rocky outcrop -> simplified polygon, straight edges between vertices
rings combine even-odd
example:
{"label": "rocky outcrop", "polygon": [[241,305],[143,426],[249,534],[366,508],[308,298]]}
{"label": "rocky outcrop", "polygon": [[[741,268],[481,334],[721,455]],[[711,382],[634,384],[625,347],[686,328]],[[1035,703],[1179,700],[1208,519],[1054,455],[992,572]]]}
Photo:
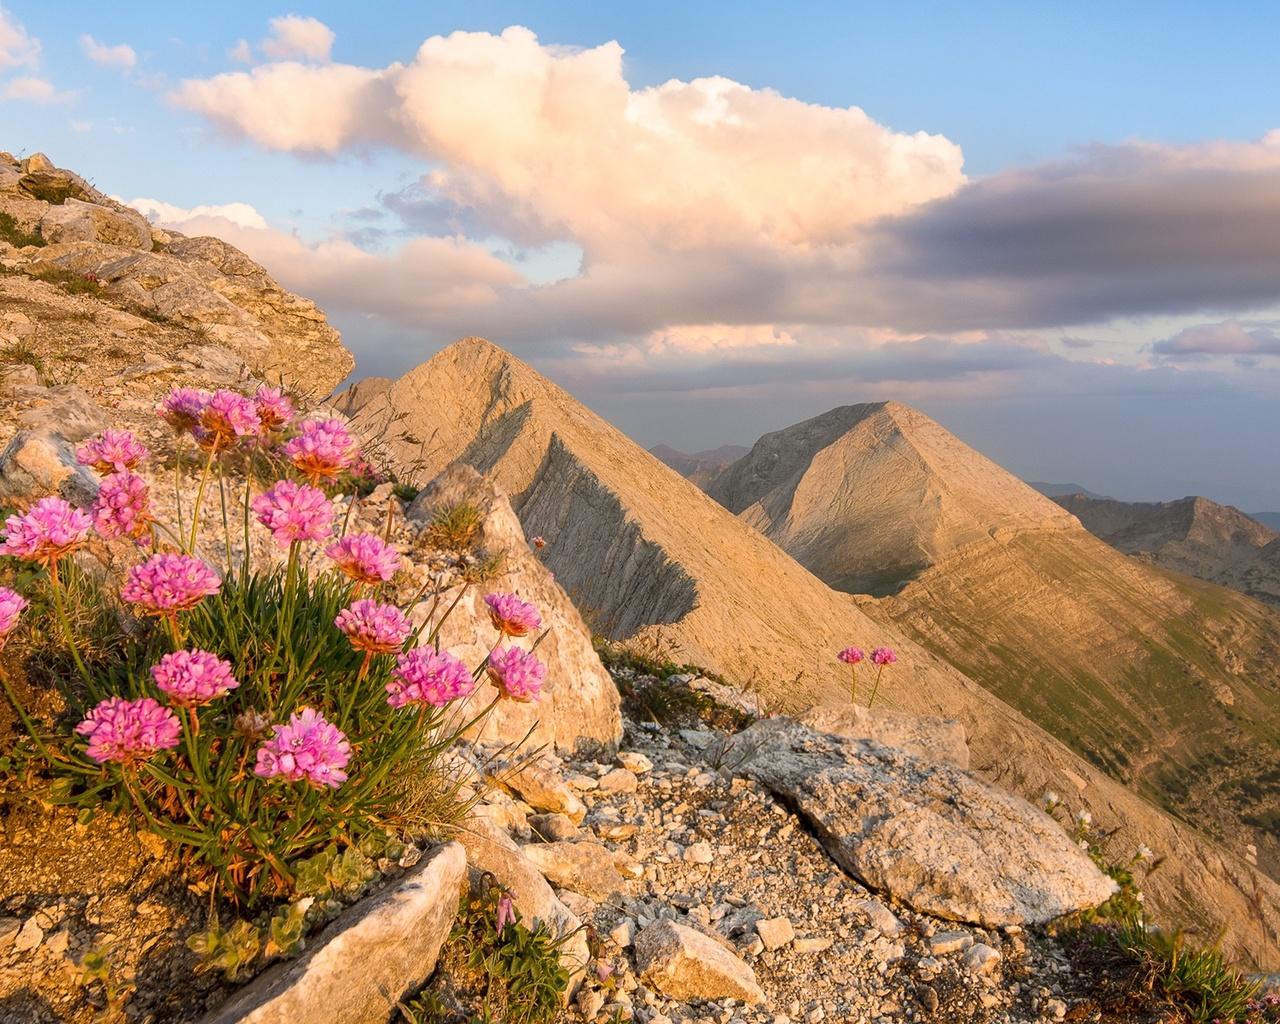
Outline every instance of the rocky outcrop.
{"label": "rocky outcrop", "polygon": [[397,1013],[397,1003],[420,988],[434,970],[439,951],[455,920],[460,892],[466,874],[466,858],[461,845],[452,842],[425,859],[391,889],[364,901],[342,916],[317,944],[298,958],[267,970],[216,1011],[203,1018],[202,1024],[286,1024],[306,1020],[332,1020],[352,1024],[381,1024]]}
{"label": "rocky outcrop", "polygon": [[[482,517],[474,547],[485,556],[500,558],[500,575],[489,585],[470,588],[454,606],[452,593],[438,608],[433,625],[443,617],[440,642],[469,665],[478,665],[493,647],[497,637],[482,596],[496,590],[513,592],[537,606],[544,620],[536,653],[548,670],[540,701],[527,703],[501,701],[475,730],[489,740],[545,746],[563,751],[586,745],[615,750],[622,734],[618,691],[593,648],[591,636],[576,609],[531,548],[504,493],[470,467],[460,463],[445,470],[420,493],[405,512],[411,522],[427,524],[436,511],[466,505],[477,510]],[[490,702],[494,691],[486,684],[459,709],[459,715],[474,716]],[[418,610],[424,618],[430,609],[420,605]],[[530,648],[534,638],[519,642]]]}
{"label": "rocky outcrop", "polygon": [[921,716],[851,704],[827,704],[816,706],[800,714],[798,720],[815,731],[848,739],[858,740],[893,749],[923,760],[947,763],[964,770],[969,769],[969,752],[964,729],[959,722],[945,720],[937,716]]}
{"label": "rocky outcrop", "polygon": [[1059,824],[1026,802],[949,764],[930,762],[877,743],[831,736],[794,721],[774,719],[757,723],[737,738],[745,758],[738,768],[776,793],[808,820],[834,859],[870,888],[931,916],[994,927],[1043,922],[1104,903],[1116,887],[1065,834]]}
{"label": "rocky outcrop", "polygon": [[45,244],[16,250],[0,242],[0,258],[7,255],[8,266],[37,277],[59,271],[89,278],[101,287],[101,297],[120,308],[200,332],[201,339],[230,349],[261,376],[284,381],[321,399],[349,374],[355,362],[313,302],[285,291],[264,269],[231,245],[214,238],[186,238],[178,233],[153,230],[140,213],[104,195],[73,172],[57,168],[40,153],[20,162],[0,153],[0,211],[13,217],[17,227]]}
{"label": "rocky outcrop", "polygon": [[1165,503],[1128,503],[1076,493],[1053,499],[1078,518],[1085,529],[1119,551],[1172,570],[1234,589],[1280,609],[1280,534],[1236,509],[1195,496]]}

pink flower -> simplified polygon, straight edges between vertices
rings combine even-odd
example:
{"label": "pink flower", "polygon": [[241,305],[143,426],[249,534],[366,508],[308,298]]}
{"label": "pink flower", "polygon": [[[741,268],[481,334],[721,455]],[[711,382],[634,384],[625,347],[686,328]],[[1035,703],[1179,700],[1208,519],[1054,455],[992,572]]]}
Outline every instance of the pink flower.
{"label": "pink flower", "polygon": [[139,606],[144,615],[171,615],[178,611],[191,609],[206,596],[220,591],[221,581],[215,572],[199,559],[185,554],[157,553],[142,564],[131,568],[121,592],[123,600]]}
{"label": "pink flower", "polygon": [[288,548],[291,543],[308,539],[319,541],[328,536],[333,512],[332,504],[321,490],[289,480],[281,480],[265,493],[254,500],[251,506],[259,522],[271,530],[275,540],[282,549]]}
{"label": "pink flower", "polygon": [[177,433],[193,432],[198,425],[204,408],[210,402],[212,395],[207,391],[189,388],[174,388],[157,409],[157,413],[170,424]]}
{"label": "pink flower", "polygon": [[412,631],[411,625],[401,610],[393,605],[383,604],[367,599],[359,599],[340,612],[335,620],[335,626],[345,634],[355,649],[376,653],[389,653],[399,649]]}
{"label": "pink flower", "polygon": [[149,492],[146,482],[139,476],[126,472],[117,472],[105,478],[100,486],[99,493],[92,506],[94,527],[101,536],[109,538],[130,537],[141,538],[151,522]]}
{"label": "pink flower", "polygon": [[541,618],[537,607],[531,603],[521,600],[518,596],[508,593],[486,595],[484,600],[489,609],[492,624],[505,637],[522,637],[541,627]]}
{"label": "pink flower", "polygon": [[206,651],[197,649],[179,651],[164,655],[150,670],[157,688],[167,695],[171,704],[180,707],[196,707],[207,703],[238,687],[239,683],[232,675],[231,664]]}
{"label": "pink flower", "polygon": [[97,438],[93,439],[76,449],[77,462],[82,465],[89,466],[102,473],[132,469],[150,454],[148,449],[134,438],[131,432],[107,429]]}
{"label": "pink flower", "polygon": [[495,926],[496,934],[500,937],[506,925],[517,923],[514,908],[514,898],[511,892],[504,889],[500,895],[496,907],[496,917]]}
{"label": "pink flower", "polygon": [[18,593],[6,587],[0,587],[0,647],[5,641],[14,628],[21,613],[28,605],[28,601]]}
{"label": "pink flower", "polygon": [[0,553],[28,559],[47,566],[85,544],[92,519],[82,511],[73,507],[61,497],[49,496],[41,499],[26,515],[7,517],[4,543],[0,548]]}
{"label": "pink flower", "polygon": [[531,542],[537,550],[546,546],[546,542],[542,536],[536,536],[531,539]]}
{"label": "pink flower", "polygon": [[876,665],[882,667],[896,662],[897,658],[895,651],[887,648],[876,648],[871,655],[871,661]]}
{"label": "pink flower", "polygon": [[399,555],[393,547],[387,544],[377,535],[369,533],[348,534],[325,548],[325,553],[336,563],[336,567],[344,574],[360,583],[375,584],[392,579],[399,566]]}
{"label": "pink flower", "polygon": [[197,442],[203,449],[219,452],[229,449],[243,437],[257,434],[260,427],[256,404],[253,400],[235,391],[220,389],[214,393],[199,414],[199,424],[193,433]]}
{"label": "pink flower", "polygon": [[344,733],[313,709],[305,708],[291,716],[289,724],[275,727],[274,735],[258,749],[255,774],[263,778],[282,776],[291,781],[306,779],[315,788],[338,788],[349,776],[342,770],[350,761],[350,745]]}
{"label": "pink flower", "polygon": [[321,477],[332,478],[351,465],[356,455],[356,444],[341,421],[335,418],[326,420],[306,420],[301,423],[299,436],[293,438],[284,445],[283,453],[299,471],[316,483]]}
{"label": "pink flower", "polygon": [[509,648],[498,647],[490,654],[487,670],[490,680],[504,698],[523,703],[539,700],[546,672],[545,666],[532,654],[513,647]]}
{"label": "pink flower", "polygon": [[146,759],[161,750],[176,747],[180,741],[181,725],[173,712],[148,696],[131,702],[117,695],[101,701],[75,729],[78,734],[88,737],[87,756],[98,762],[115,761],[126,765]]}
{"label": "pink flower", "polygon": [[458,658],[446,651],[438,653],[429,646],[414,649],[397,657],[397,666],[386,686],[388,702],[392,707],[399,708],[411,703],[429,704],[441,708],[454,700],[468,696],[473,692],[475,684],[470,671]]}
{"label": "pink flower", "polygon": [[278,388],[271,388],[264,384],[260,386],[255,395],[256,410],[259,420],[261,433],[267,433],[279,430],[291,421],[295,411],[291,399]]}
{"label": "pink flower", "polygon": [[840,651],[836,658],[841,662],[852,665],[855,665],[863,660],[865,656],[864,652],[861,648],[855,647],[849,647]]}

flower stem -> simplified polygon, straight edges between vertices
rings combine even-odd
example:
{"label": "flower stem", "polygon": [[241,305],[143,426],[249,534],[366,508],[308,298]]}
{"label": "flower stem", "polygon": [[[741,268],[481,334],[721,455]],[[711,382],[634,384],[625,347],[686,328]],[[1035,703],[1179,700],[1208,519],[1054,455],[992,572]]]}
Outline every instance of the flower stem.
{"label": "flower stem", "polygon": [[186,550],[186,554],[194,554],[199,520],[199,514],[215,453],[212,449],[206,460],[202,473],[195,504],[192,514],[192,525],[189,543]]}
{"label": "flower stem", "polygon": [[57,568],[57,562],[55,558],[49,564],[49,574],[56,615],[77,667],[92,698],[96,699],[97,695],[89,672],[79,652],[66,610]]}
{"label": "flower stem", "polygon": [[879,665],[877,674],[873,688],[872,694],[868,704],[869,710],[872,705],[876,696],[881,676],[883,672],[884,665]]}

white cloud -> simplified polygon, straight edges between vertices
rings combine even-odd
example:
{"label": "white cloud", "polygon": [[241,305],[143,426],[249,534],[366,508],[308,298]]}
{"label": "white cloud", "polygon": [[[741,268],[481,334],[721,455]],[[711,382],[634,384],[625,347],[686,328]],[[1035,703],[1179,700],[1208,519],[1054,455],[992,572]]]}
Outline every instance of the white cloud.
{"label": "white cloud", "polygon": [[198,219],[220,218],[238,227],[266,229],[268,225],[264,217],[250,204],[237,202],[217,205],[199,205],[189,209],[149,198],[136,198],[126,204],[140,212],[158,226],[185,231],[186,225]]}
{"label": "white cloud", "polygon": [[336,37],[334,32],[315,18],[289,15],[270,19],[272,35],[262,42],[261,49],[268,58],[275,61],[301,59],[318,62],[327,62],[330,58],[330,52]]}
{"label": "white cloud", "polygon": [[70,102],[76,97],[73,91],[59,92],[48,80],[36,77],[24,77],[10,80],[5,86],[2,95],[3,99],[33,102],[42,105]]}
{"label": "white cloud", "polygon": [[38,40],[28,35],[25,29],[4,7],[0,5],[0,69],[8,69],[20,67],[36,68],[38,64],[41,46]]}
{"label": "white cloud", "polygon": [[346,65],[309,67],[286,62],[184,83],[172,95],[174,103],[203,115],[222,129],[273,149],[332,154],[353,148],[394,145],[439,165],[424,181],[429,201],[472,212],[498,233],[528,242],[577,241],[596,259],[621,258],[637,246],[665,252],[734,243],[787,248],[848,243],[868,221],[950,194],[963,183],[961,150],[942,136],[894,133],[855,107],[840,109],[813,105],[716,77],[634,91],[623,77],[622,50],[615,42],[577,52],[541,45],[531,31],[515,26],[498,35],[460,32],[426,40],[411,63],[373,70]]}
{"label": "white cloud", "polygon": [[246,39],[240,38],[234,47],[227,51],[228,58],[239,63],[251,64],[253,61],[251,47]]}
{"label": "white cloud", "polygon": [[85,34],[80,37],[81,47],[90,60],[102,67],[128,70],[136,67],[137,59],[134,49],[125,43],[112,46],[97,42],[91,35]]}

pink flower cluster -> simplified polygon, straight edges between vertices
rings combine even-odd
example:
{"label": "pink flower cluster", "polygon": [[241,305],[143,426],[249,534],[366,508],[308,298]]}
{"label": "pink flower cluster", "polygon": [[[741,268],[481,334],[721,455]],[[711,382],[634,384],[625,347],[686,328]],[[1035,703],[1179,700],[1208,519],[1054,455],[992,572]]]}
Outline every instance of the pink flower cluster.
{"label": "pink flower cluster", "polygon": [[292,438],[284,445],[283,453],[297,469],[315,483],[321,478],[332,478],[351,465],[356,456],[356,444],[340,420],[334,418],[326,420],[306,420],[301,423],[299,436]]}
{"label": "pink flower cluster", "polygon": [[412,703],[425,704],[442,707],[454,700],[470,695],[474,689],[472,674],[458,658],[446,651],[438,653],[429,647],[414,649],[397,657],[397,666],[387,684],[388,704],[398,709]]}
{"label": "pink flower cluster", "polygon": [[82,511],[73,507],[63,499],[55,496],[42,498],[26,515],[7,517],[4,543],[0,548],[0,554],[10,555],[35,561],[45,566],[85,544],[92,519]]}
{"label": "pink flower cluster", "polygon": [[837,657],[839,661],[846,664],[855,665],[861,662],[865,657],[865,653],[861,648],[855,647],[849,647],[840,651]]}
{"label": "pink flower cluster", "polygon": [[92,506],[93,526],[101,536],[109,538],[131,537],[140,540],[151,522],[149,489],[144,479],[134,474],[122,470],[105,478],[99,488],[99,493]]}
{"label": "pink flower cluster", "polygon": [[136,605],[147,615],[171,615],[177,611],[191,609],[206,596],[220,591],[221,581],[217,574],[199,559],[185,554],[157,553],[145,562],[130,569],[120,595],[124,600]]}
{"label": "pink flower cluster", "polygon": [[333,505],[321,490],[289,480],[282,480],[253,501],[251,506],[260,523],[271,530],[275,540],[283,550],[292,543],[305,540],[321,540],[328,536],[333,513]]}
{"label": "pink flower cluster", "polygon": [[134,438],[130,431],[106,429],[99,437],[91,440],[76,449],[76,457],[79,464],[89,466],[102,473],[120,472],[133,468],[150,454],[148,449]]}
{"label": "pink flower cluster", "polygon": [[261,431],[267,433],[280,430],[291,422],[295,411],[291,399],[278,388],[271,388],[264,384],[260,386],[254,397]]}
{"label": "pink flower cluster", "polygon": [[485,595],[484,601],[488,607],[492,624],[504,637],[522,637],[539,628],[542,621],[539,611],[535,605],[520,599],[517,595],[509,593]]}
{"label": "pink flower cluster", "polygon": [[212,397],[208,391],[189,388],[174,388],[155,411],[179,434],[193,432],[199,425],[202,412]]}
{"label": "pink flower cluster", "polygon": [[146,697],[131,701],[114,695],[100,702],[75,729],[76,733],[88,737],[87,756],[98,762],[115,761],[127,765],[148,758],[159,751],[177,746],[181,736],[181,726],[173,712],[152,698]]}
{"label": "pink flower cluster", "polygon": [[0,587],[0,647],[14,628],[21,613],[28,605],[28,601],[18,593],[6,587]]}
{"label": "pink flower cluster", "polygon": [[532,654],[516,648],[496,647],[490,655],[487,668],[488,676],[502,697],[521,703],[539,700],[547,668]]}
{"label": "pink flower cluster", "polygon": [[171,704],[180,707],[197,707],[224,695],[241,684],[233,677],[231,664],[206,651],[195,649],[178,651],[164,655],[158,664],[151,667],[151,674],[158,689],[167,695]]}
{"label": "pink flower cluster", "polygon": [[871,660],[873,664],[881,667],[897,662],[897,657],[896,652],[888,648],[876,648],[871,655]]}
{"label": "pink flower cluster", "polygon": [[344,574],[360,583],[375,584],[392,579],[399,566],[399,553],[378,536],[370,533],[348,534],[328,546],[324,553],[336,563],[336,567]]}
{"label": "pink flower cluster", "polygon": [[338,788],[348,777],[343,769],[350,761],[350,745],[344,733],[313,709],[305,708],[291,716],[289,724],[276,726],[273,736],[258,749],[255,774],[263,778],[282,776],[291,781],[306,779],[315,788]]}
{"label": "pink flower cluster", "polygon": [[214,393],[199,413],[199,423],[194,432],[195,440],[203,448],[217,452],[229,449],[245,436],[258,434],[261,425],[254,400],[232,390],[220,389]]}
{"label": "pink flower cluster", "polygon": [[399,649],[412,631],[411,625],[402,611],[394,605],[381,604],[369,599],[359,599],[340,612],[335,620],[335,626],[345,634],[355,649],[375,653],[389,653]]}

